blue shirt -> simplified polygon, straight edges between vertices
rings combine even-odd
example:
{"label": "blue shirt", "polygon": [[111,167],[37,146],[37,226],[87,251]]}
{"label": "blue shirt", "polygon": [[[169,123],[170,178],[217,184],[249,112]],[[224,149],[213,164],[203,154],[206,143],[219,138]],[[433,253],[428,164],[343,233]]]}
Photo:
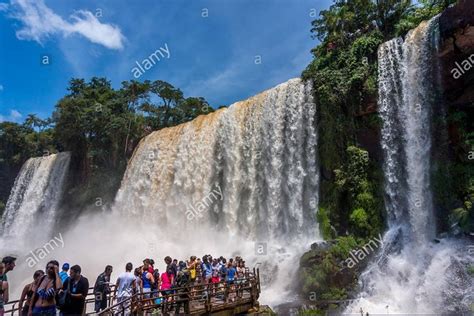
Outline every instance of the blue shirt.
{"label": "blue shirt", "polygon": [[208,277],[212,275],[212,265],[209,263],[205,264],[203,264],[204,276],[204,277]]}
{"label": "blue shirt", "polygon": [[229,281],[233,281],[235,277],[236,271],[235,267],[232,267],[227,270],[227,280]]}
{"label": "blue shirt", "polygon": [[60,277],[63,284],[64,284],[67,279],[68,279],[68,275],[67,272],[63,271],[62,270],[59,274]]}

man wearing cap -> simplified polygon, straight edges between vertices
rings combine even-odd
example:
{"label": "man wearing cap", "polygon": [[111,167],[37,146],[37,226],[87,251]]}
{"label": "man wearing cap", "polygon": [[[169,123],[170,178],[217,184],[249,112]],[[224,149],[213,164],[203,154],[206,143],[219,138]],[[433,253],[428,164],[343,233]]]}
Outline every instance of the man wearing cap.
{"label": "man wearing cap", "polygon": [[59,275],[61,279],[63,285],[68,278],[69,263],[64,263],[62,267],[62,271],[59,274]]}

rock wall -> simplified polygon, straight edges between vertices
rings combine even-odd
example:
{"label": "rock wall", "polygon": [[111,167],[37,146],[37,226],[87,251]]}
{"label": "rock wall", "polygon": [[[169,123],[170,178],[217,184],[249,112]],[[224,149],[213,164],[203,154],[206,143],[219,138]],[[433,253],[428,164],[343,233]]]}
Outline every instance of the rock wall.
{"label": "rock wall", "polygon": [[[467,70],[461,69],[466,72],[458,78],[455,78],[456,69],[463,68],[463,62],[470,59],[474,62],[474,1],[470,0],[460,0],[457,5],[444,11],[440,18],[440,29],[442,41],[441,47],[441,51],[439,55],[442,68],[442,73],[443,91],[449,107],[471,107],[474,100],[474,64],[470,60],[471,68]],[[465,63],[466,68],[470,67]]]}

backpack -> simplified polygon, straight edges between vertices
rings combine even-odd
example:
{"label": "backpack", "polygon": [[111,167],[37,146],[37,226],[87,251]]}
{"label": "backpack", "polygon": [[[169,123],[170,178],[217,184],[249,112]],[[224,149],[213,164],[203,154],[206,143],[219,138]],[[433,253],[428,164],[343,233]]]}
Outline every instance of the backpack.
{"label": "backpack", "polygon": [[[57,308],[62,311],[66,307],[71,303],[71,292],[70,294],[71,282],[72,282],[70,278],[65,282],[68,282],[68,288],[64,291],[60,293],[57,294],[55,298]],[[39,284],[41,284],[42,280],[41,280]]]}
{"label": "backpack", "polygon": [[179,287],[183,287],[187,285],[189,280],[189,273],[187,269],[185,269],[178,272],[176,280],[176,286]]}

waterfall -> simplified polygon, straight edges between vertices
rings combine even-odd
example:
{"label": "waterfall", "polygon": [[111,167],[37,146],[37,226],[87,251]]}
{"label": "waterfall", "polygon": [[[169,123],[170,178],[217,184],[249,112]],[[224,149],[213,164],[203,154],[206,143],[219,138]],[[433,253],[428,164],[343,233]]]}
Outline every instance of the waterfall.
{"label": "waterfall", "polygon": [[435,236],[435,225],[430,176],[432,144],[432,113],[437,101],[437,67],[436,56],[439,40],[438,16],[409,32],[405,39],[397,38],[382,44],[379,49],[379,112],[383,122],[381,143],[384,154],[385,200],[389,229],[384,238],[384,246],[378,258],[361,276],[362,291],[357,300],[346,309],[346,313],[359,313],[361,309],[369,314],[380,313],[434,313],[467,312],[473,299],[473,282],[466,270],[472,259],[468,253],[466,244],[446,238],[436,244],[432,241]]}
{"label": "waterfall", "polygon": [[15,244],[27,245],[31,246],[31,242],[37,241],[39,237],[29,233],[33,231],[41,231],[41,236],[48,239],[56,219],[58,205],[61,198],[65,179],[69,165],[70,159],[70,153],[66,152],[42,157],[32,158],[28,159],[22,167],[17,177],[6,205],[6,208],[2,217],[2,240],[8,240],[8,247],[15,249],[20,249],[23,247]]}
{"label": "waterfall", "polygon": [[212,229],[218,229],[224,234],[245,236],[251,240],[285,240],[288,245],[291,240],[317,236],[315,216],[317,210],[319,171],[316,162],[317,136],[315,122],[316,107],[312,99],[311,85],[302,83],[300,79],[294,79],[258,95],[182,125],[154,132],[142,140],[129,163],[115,203],[125,215],[144,217],[168,227],[177,227],[184,230],[204,224]]}
{"label": "waterfall", "polygon": [[384,161],[385,185],[387,212],[392,225],[403,223],[405,217],[411,231],[410,237],[418,242],[426,242],[434,237],[434,230],[432,196],[430,186],[431,148],[431,116],[436,88],[436,81],[432,78],[433,62],[433,54],[438,40],[437,31],[437,17],[429,22],[425,22],[409,33],[404,41],[399,37],[381,45],[379,52],[379,101],[380,115],[383,121],[382,134],[382,146],[384,153]]}
{"label": "waterfall", "polygon": [[169,254],[185,258],[190,255],[201,255],[208,253],[218,256],[244,256],[250,268],[259,266],[263,285],[262,303],[279,305],[283,296],[287,302],[298,295],[292,288],[300,256],[312,242],[319,239],[316,218],[318,204],[319,168],[317,164],[317,146],[316,107],[312,95],[312,85],[297,79],[292,79],[260,94],[184,124],[154,132],[141,141],[130,160],[115,202],[115,211],[121,218],[139,219],[141,231],[129,233],[150,244],[160,255]]}

